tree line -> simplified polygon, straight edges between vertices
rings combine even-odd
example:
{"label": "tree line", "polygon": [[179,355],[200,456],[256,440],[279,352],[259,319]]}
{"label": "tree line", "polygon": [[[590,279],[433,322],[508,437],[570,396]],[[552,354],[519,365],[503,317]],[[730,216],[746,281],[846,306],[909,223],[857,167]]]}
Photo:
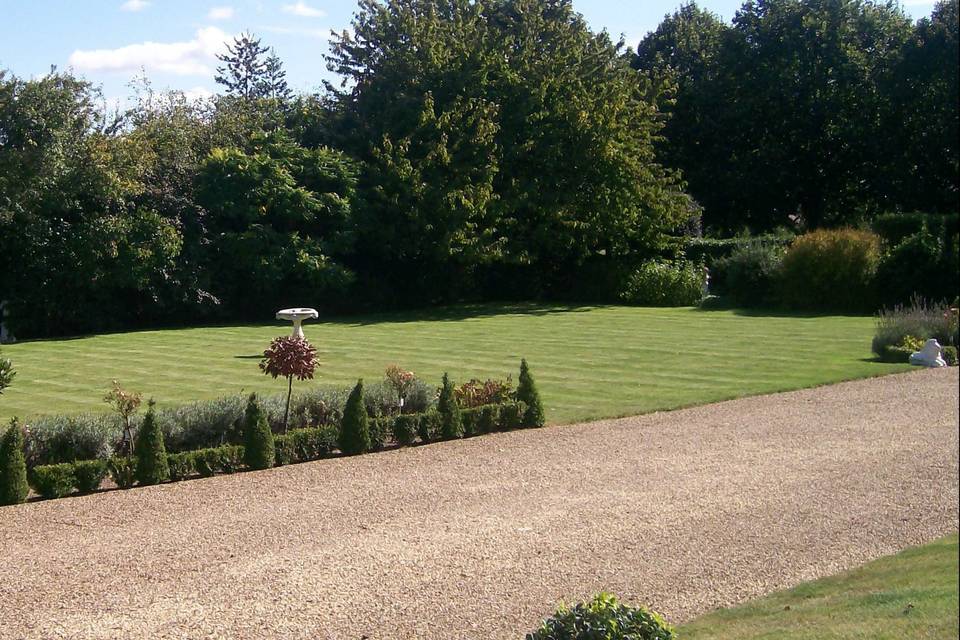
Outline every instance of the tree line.
{"label": "tree line", "polygon": [[231,43],[216,77],[225,93],[206,101],[189,101],[179,92],[156,93],[144,78],[135,84],[134,106],[118,113],[105,109],[96,87],[66,71],[28,80],[0,70],[0,299],[7,302],[9,324],[19,336],[69,334],[157,324],[266,318],[279,307],[307,305],[333,311],[409,306],[468,299],[602,296],[603,283],[622,280],[624,266],[677,252],[684,236],[801,226],[856,224],[888,211],[957,211],[957,0],[939,3],[930,18],[913,23],[894,5],[846,0],[777,0],[745,3],[730,26],[693,4],[682,6],[634,48],[591,30],[568,0],[361,0],[349,31],[333,36],[325,64],[345,81],[312,94],[294,94],[287,86],[280,58],[250,34]]}

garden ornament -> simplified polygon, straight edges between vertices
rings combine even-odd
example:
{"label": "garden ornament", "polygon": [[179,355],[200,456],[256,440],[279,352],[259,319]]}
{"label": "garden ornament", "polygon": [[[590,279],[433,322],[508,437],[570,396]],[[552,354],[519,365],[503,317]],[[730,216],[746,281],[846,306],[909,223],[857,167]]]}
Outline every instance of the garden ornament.
{"label": "garden ornament", "polygon": [[318,313],[315,309],[309,308],[291,308],[278,311],[276,315],[276,319],[289,320],[293,322],[293,331],[292,336],[303,339],[305,338],[301,325],[302,321],[308,319],[314,319],[318,318]]}
{"label": "garden ornament", "polygon": [[943,367],[947,364],[941,356],[941,346],[936,339],[928,339],[925,343],[921,351],[912,353],[909,359],[910,364],[914,365],[930,367]]}

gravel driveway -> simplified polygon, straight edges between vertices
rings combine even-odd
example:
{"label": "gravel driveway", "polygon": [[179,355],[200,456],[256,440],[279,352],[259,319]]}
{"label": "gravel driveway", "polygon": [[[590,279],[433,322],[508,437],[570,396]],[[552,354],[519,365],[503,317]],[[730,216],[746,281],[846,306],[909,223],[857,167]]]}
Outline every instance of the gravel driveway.
{"label": "gravel driveway", "polygon": [[647,603],[674,621],[850,567],[958,530],[958,371],[924,371],[637,417],[511,433],[147,488],[0,508],[0,638],[371,638],[518,639],[562,600],[578,600],[606,588],[633,602]]}

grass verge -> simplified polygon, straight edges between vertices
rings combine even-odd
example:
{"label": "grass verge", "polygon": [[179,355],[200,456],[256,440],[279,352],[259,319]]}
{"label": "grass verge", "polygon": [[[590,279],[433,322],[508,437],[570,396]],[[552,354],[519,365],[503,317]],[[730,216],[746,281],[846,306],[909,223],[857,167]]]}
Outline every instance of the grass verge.
{"label": "grass verge", "polygon": [[958,536],[952,536],[875,561],[849,572],[803,584],[740,606],[710,613],[680,627],[678,633],[681,640],[740,640],[746,638],[757,640],[937,640],[956,639],[960,633],[958,622]]}

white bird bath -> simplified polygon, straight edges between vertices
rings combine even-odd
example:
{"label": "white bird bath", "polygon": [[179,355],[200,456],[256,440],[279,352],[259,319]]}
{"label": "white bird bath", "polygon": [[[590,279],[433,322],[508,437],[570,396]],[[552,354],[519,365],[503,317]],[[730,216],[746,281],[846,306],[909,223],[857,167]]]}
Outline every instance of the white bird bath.
{"label": "white bird bath", "polygon": [[293,322],[293,330],[292,337],[296,337],[301,339],[305,338],[301,325],[304,320],[309,319],[314,319],[318,318],[318,313],[315,309],[309,308],[291,308],[277,311],[276,318],[282,320],[288,320]]}

